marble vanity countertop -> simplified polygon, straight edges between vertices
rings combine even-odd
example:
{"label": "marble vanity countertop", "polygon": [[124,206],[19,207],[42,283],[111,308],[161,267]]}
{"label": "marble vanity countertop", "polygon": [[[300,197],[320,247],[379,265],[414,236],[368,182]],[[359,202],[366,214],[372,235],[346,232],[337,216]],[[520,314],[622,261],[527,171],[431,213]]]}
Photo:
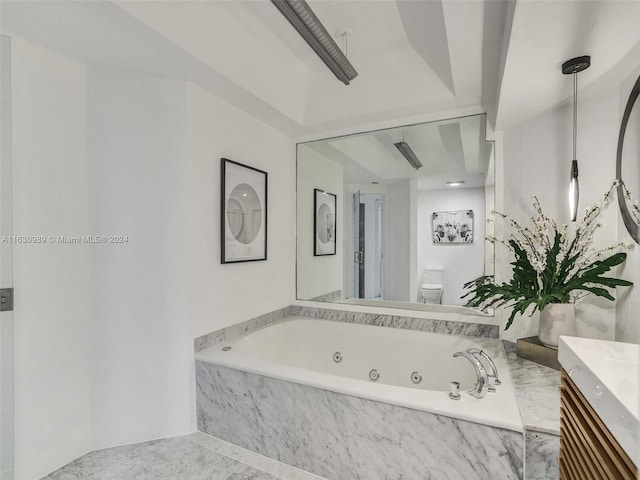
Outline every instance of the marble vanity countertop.
{"label": "marble vanity countertop", "polygon": [[559,362],[610,431],[636,465],[640,464],[639,434],[640,428],[640,395],[638,383],[639,375],[640,345],[634,344],[574,337],[561,337],[559,344]]}
{"label": "marble vanity countertop", "polygon": [[505,340],[503,344],[512,379],[514,384],[517,399],[525,429],[529,431],[536,431],[556,435],[560,435],[560,372],[545,366],[517,356],[516,351],[516,344]]}

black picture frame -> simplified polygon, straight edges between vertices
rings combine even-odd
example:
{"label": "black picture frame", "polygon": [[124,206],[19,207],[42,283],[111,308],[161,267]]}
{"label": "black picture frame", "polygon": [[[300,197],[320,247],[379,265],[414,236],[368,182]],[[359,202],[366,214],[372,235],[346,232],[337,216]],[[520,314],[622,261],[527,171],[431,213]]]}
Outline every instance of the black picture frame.
{"label": "black picture frame", "polygon": [[337,222],[337,196],[333,194],[320,189],[314,189],[314,256],[336,255]]}
{"label": "black picture frame", "polygon": [[267,260],[268,179],[268,175],[265,171],[225,158],[221,158],[221,208],[220,212],[221,232],[221,264],[257,261]]}

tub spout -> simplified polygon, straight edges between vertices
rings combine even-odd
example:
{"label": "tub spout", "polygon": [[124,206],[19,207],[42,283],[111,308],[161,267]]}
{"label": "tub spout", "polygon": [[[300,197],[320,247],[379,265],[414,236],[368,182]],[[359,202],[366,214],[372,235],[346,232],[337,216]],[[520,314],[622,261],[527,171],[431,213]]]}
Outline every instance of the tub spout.
{"label": "tub spout", "polygon": [[475,369],[477,378],[476,386],[466,392],[477,398],[483,398],[488,390],[488,379],[487,374],[481,362],[472,354],[467,351],[463,352],[457,352],[453,354],[453,357],[462,356],[471,362]]}
{"label": "tub spout", "polygon": [[465,351],[477,357],[479,355],[483,357],[487,362],[489,366],[490,372],[488,373],[489,387],[489,392],[495,392],[495,385],[500,385],[501,383],[498,376],[498,371],[496,366],[494,362],[488,354],[484,351],[480,349],[476,348],[470,348]]}

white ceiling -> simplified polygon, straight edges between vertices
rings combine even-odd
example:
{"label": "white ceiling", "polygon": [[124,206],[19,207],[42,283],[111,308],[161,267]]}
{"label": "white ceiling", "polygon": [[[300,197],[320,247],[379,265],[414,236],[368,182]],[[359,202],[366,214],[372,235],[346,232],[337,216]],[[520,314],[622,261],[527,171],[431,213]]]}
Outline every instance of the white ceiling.
{"label": "white ceiling", "polygon": [[593,67],[579,75],[586,92],[613,87],[630,63],[636,66],[640,60],[640,1],[636,0],[344,0],[308,0],[330,33],[346,26],[355,32],[348,42],[348,57],[360,74],[348,87],[339,82],[268,0],[134,1],[4,1],[0,2],[2,30],[18,34],[93,67],[145,73],[189,80],[225,99],[258,118],[291,135],[310,135],[384,122],[401,122],[409,117],[472,109],[487,112],[490,122],[502,130],[568,100],[573,84],[560,73],[560,63],[574,56],[591,54]]}
{"label": "white ceiling", "polygon": [[[492,144],[485,141],[485,115],[470,116],[333,138],[305,143],[299,146],[299,156],[311,151],[339,164],[344,168],[344,184],[366,185],[374,182],[384,185],[389,185],[408,178],[415,178],[419,190],[448,188],[446,181],[464,181],[462,188],[483,187],[486,182],[493,183],[493,172],[489,171],[491,164]],[[401,141],[407,142],[423,165],[420,169],[414,169],[402,155],[394,144]]]}
{"label": "white ceiling", "polygon": [[519,0],[515,10],[501,88],[497,128],[502,129],[521,122],[555,106],[571,97],[573,90],[572,77],[562,74],[561,66],[564,61],[583,55],[590,55],[592,59],[590,68],[578,74],[579,89],[591,93],[617,86],[640,62],[640,0],[580,1],[543,1]]}

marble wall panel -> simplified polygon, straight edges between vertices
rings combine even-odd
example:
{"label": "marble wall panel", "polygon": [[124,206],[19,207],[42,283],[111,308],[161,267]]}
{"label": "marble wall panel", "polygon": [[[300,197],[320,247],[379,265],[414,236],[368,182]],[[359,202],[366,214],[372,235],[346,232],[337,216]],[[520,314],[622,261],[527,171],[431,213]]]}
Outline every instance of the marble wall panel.
{"label": "marble wall panel", "polygon": [[388,327],[456,335],[475,336],[493,338],[499,338],[499,327],[494,325],[462,322],[458,321],[430,319],[362,312],[356,312],[292,305],[289,310],[290,315],[295,315],[321,319]]}
{"label": "marble wall panel", "polygon": [[291,465],[295,465],[296,445],[294,419],[294,384],[207,363],[196,360],[196,409],[198,430],[252,451]]}
{"label": "marble wall panel", "polygon": [[243,322],[221,329],[199,337],[194,340],[194,351],[196,352],[217,344],[229,339],[235,339],[251,332],[278,322],[290,315],[290,311],[291,307],[287,307],[261,315]]}

